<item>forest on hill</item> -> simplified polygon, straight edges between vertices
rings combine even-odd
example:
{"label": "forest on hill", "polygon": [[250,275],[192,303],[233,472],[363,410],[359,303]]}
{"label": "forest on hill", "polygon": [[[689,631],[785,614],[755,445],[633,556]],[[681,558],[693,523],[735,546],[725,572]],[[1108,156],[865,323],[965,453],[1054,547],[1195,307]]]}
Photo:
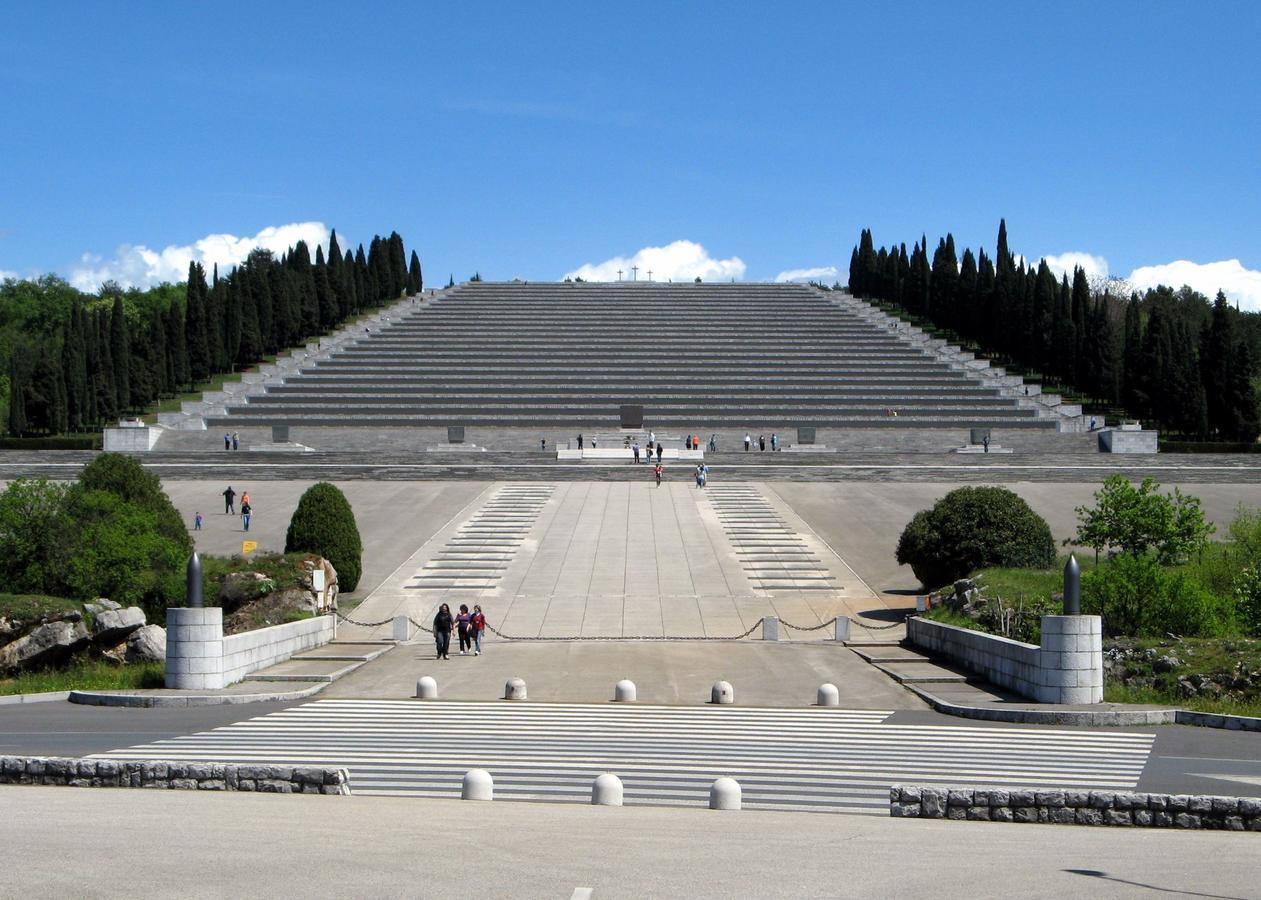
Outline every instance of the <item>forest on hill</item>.
{"label": "forest on hill", "polygon": [[82,293],[54,274],[33,280],[7,280],[0,285],[0,402],[9,436],[50,435],[97,430],[125,414],[143,412],[161,398],[192,390],[215,376],[242,370],[337,327],[350,318],[423,288],[420,260],[413,249],[409,263],[402,238],[395,232],[343,253],[334,229],[327,250],[317,244],[314,257],[304,241],[278,257],[260,248],[229,273],[205,272],[200,263],[191,262],[185,284],[164,284],[142,291],[107,282],[95,293]]}
{"label": "forest on hill", "polygon": [[1160,287],[1122,297],[1092,286],[1081,268],[1057,278],[1044,259],[1032,266],[1009,249],[1005,221],[1000,222],[995,256],[965,248],[960,258],[952,234],[940,239],[930,258],[926,236],[915,243],[876,247],[870,230],[865,228],[850,257],[849,290],[856,296],[890,305],[986,356],[1057,385],[1096,409],[1119,411],[1159,427],[1162,431],[1194,440],[1254,442],[1261,433],[1258,386],[1261,363],[1261,314],[1235,310],[1220,291],[1213,301],[1189,288]]}

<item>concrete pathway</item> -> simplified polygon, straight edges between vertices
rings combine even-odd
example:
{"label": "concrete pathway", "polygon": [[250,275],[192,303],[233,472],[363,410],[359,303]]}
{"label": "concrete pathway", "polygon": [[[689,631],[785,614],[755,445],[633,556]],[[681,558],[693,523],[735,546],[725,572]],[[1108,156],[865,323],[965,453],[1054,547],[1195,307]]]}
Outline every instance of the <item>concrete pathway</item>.
{"label": "concrete pathway", "polygon": [[[775,615],[791,625],[812,628],[840,615],[889,611],[890,607],[777,495],[755,484],[702,489],[677,480],[657,487],[647,481],[642,483],[505,483],[488,488],[422,545],[354,611],[355,622],[379,623],[404,614],[428,626],[440,603],[482,605],[492,626],[505,634],[523,637],[734,637],[749,631],[762,616]],[[348,627],[344,639],[391,637],[391,626]],[[784,628],[783,639],[820,635]]]}

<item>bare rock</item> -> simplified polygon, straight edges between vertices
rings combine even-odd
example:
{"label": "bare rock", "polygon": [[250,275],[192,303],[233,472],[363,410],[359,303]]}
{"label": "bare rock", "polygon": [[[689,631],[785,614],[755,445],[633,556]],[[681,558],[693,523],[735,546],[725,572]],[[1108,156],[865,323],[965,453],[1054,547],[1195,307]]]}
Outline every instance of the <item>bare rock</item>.
{"label": "bare rock", "polygon": [[55,621],[39,626],[26,635],[0,648],[0,670],[9,671],[46,666],[59,662],[90,642],[88,632],[82,622]]}
{"label": "bare rock", "polygon": [[129,607],[115,610],[105,608],[96,614],[93,629],[93,639],[100,645],[111,645],[119,642],[146,623],[145,613],[139,607]]}
{"label": "bare rock", "polygon": [[125,659],[128,663],[155,661],[165,661],[166,655],[166,633],[162,627],[150,624],[141,627],[130,634],[126,646]]}

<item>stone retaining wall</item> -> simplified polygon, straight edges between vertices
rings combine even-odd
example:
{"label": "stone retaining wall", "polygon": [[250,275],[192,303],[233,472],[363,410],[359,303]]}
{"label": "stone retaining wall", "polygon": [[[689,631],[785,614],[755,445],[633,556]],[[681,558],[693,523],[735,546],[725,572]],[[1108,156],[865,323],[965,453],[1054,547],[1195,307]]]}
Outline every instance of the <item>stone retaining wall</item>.
{"label": "stone retaining wall", "polygon": [[1097,616],[1045,616],[1041,618],[1043,643],[1041,647],[990,634],[917,617],[907,619],[907,641],[933,655],[943,657],[985,678],[992,683],[1038,702],[1064,704],[1090,704],[1103,702],[1103,672],[1101,619]]}
{"label": "stone retaining wall", "polygon": [[890,814],[895,817],[928,818],[954,820],[1222,830],[1261,832],[1261,799],[1195,795],[1105,791],[977,789],[894,785],[890,791]]}
{"label": "stone retaining wall", "polygon": [[334,616],[326,615],[223,637],[222,644],[224,686],[239,682],[249,674],[290,658],[296,654],[329,643],[334,638]]}
{"label": "stone retaining wall", "polygon": [[0,756],[0,784],[41,785],[261,792],[265,793],[346,795],[351,794],[348,769],[343,768],[293,767],[153,761],[125,761],[69,758]]}

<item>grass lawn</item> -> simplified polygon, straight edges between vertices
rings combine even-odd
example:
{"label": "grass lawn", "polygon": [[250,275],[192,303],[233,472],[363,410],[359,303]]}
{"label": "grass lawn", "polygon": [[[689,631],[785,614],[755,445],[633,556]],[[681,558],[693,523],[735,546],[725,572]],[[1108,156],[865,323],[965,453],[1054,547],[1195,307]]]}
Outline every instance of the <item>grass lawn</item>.
{"label": "grass lawn", "polygon": [[83,604],[77,600],[39,595],[17,594],[0,594],[0,617],[17,622],[30,622],[45,615],[56,616],[69,611],[82,611]]}
{"label": "grass lawn", "polygon": [[0,678],[0,695],[5,695],[86,689],[104,689],[123,690],[147,688],[160,688],[164,686],[164,663],[160,662],[130,664],[125,666],[102,660],[81,660],[64,669],[22,673],[10,678]]}

